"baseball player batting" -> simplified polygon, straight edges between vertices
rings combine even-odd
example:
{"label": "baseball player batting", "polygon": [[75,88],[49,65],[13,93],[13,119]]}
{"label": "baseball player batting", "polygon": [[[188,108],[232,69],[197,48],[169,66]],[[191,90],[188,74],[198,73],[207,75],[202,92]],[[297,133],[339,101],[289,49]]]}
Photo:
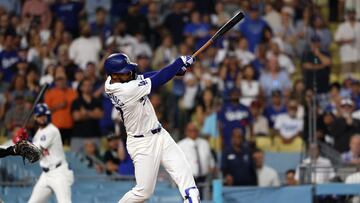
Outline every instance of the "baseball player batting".
{"label": "baseball player batting", "polygon": [[34,188],[28,203],[42,203],[47,202],[50,196],[54,191],[58,203],[71,203],[71,185],[73,184],[74,178],[73,171],[68,168],[68,164],[65,158],[61,136],[58,128],[51,123],[51,114],[47,105],[43,103],[38,103],[34,109],[34,117],[36,122],[39,127],[33,139],[33,144],[39,148],[42,152],[42,155],[40,159],[40,165],[43,171]]}
{"label": "baseball player batting", "polygon": [[163,165],[177,185],[184,199],[184,202],[195,203],[200,202],[199,192],[196,186],[189,163],[187,161],[184,154],[166,130],[162,127],[157,118],[153,107],[149,100],[148,95],[153,91],[165,84],[177,74],[182,75],[186,72],[186,68],[190,66],[194,61],[191,56],[182,56],[178,58],[171,64],[158,71],[145,73],[144,75],[137,75],[136,70],[137,64],[131,62],[125,54],[117,53],[109,56],[104,63],[104,68],[108,75],[105,85],[105,91],[111,99],[114,106],[120,113],[121,118],[125,126],[127,134],[127,149],[134,163],[135,171],[136,185],[120,199],[119,203],[143,203],[148,199],[154,191],[160,163]]}

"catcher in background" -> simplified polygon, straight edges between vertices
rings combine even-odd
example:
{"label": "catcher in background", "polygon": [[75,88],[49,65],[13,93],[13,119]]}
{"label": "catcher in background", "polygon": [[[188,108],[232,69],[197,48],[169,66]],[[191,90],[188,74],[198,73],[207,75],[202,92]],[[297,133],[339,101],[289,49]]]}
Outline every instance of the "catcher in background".
{"label": "catcher in background", "polygon": [[68,164],[66,160],[60,133],[58,128],[51,123],[51,114],[47,105],[43,103],[40,103],[35,106],[34,112],[34,116],[38,129],[32,141],[35,146],[41,150],[40,166],[43,171],[34,188],[28,203],[39,203],[48,202],[50,195],[54,192],[58,203],[71,203],[71,185],[73,184],[74,178],[73,171],[68,168]]}

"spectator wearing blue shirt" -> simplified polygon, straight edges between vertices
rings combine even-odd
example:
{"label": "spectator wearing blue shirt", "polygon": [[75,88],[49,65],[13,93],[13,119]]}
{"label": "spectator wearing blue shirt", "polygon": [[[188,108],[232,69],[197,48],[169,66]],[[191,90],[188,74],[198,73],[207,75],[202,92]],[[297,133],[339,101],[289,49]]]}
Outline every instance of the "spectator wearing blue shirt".
{"label": "spectator wearing blue shirt", "polygon": [[191,20],[189,23],[185,24],[184,30],[184,34],[187,36],[194,36],[196,40],[196,47],[200,47],[198,45],[202,44],[202,41],[204,44],[204,40],[207,39],[209,33],[210,27],[210,25],[206,23],[203,22],[201,14],[197,11],[193,11],[191,14]]}
{"label": "spectator wearing blue shirt", "polygon": [[230,186],[257,186],[257,177],[256,172],[255,165],[251,151],[248,146],[243,143],[243,137],[242,130],[238,128],[233,130],[231,140],[231,146],[227,149],[226,149],[222,155],[221,164],[221,169],[224,177],[225,185]]}
{"label": "spectator wearing blue shirt", "polygon": [[244,21],[240,24],[240,31],[243,36],[248,40],[249,44],[249,49],[251,52],[255,52],[255,49],[257,45],[261,42],[263,30],[267,25],[267,23],[260,17],[259,16],[259,9],[257,5],[253,4],[250,8],[250,15],[246,16]]}
{"label": "spectator wearing blue shirt", "polygon": [[240,128],[245,136],[246,128],[250,126],[252,121],[252,117],[248,107],[245,106],[239,103],[240,94],[241,94],[239,89],[234,88],[230,91],[229,100],[225,102],[218,113],[218,120],[220,128],[220,132],[223,138],[223,145],[225,148],[231,146],[231,137],[232,133],[235,128]]}
{"label": "spectator wearing blue shirt", "polygon": [[286,107],[282,102],[282,95],[280,91],[273,91],[272,94],[271,99],[271,103],[267,106],[265,107],[264,111],[264,115],[267,119],[270,127],[273,127],[277,114],[278,115],[282,113],[286,113],[287,111]]}
{"label": "spectator wearing blue shirt", "polygon": [[79,33],[79,17],[81,13],[83,7],[82,3],[68,0],[62,0],[52,5],[51,9],[54,15],[63,22],[66,30],[70,32],[73,36],[73,37],[77,37]]}
{"label": "spectator wearing blue shirt", "polygon": [[[87,17],[88,22],[91,23],[95,22],[96,16],[96,10],[100,7],[102,7],[106,12],[108,14],[110,10],[112,5],[111,6],[112,1],[110,0],[86,0],[85,3],[85,10]],[[109,16],[106,16],[106,21],[109,22]]]}
{"label": "spectator wearing blue shirt", "polygon": [[110,25],[106,23],[106,10],[101,7],[100,7],[96,9],[96,18],[94,23],[93,21],[90,25],[92,35],[98,36],[104,41],[109,37],[111,36],[111,27]]}
{"label": "spectator wearing blue shirt", "polygon": [[21,1],[17,0],[3,0],[1,1],[0,2],[0,7],[2,7],[9,13],[13,13],[17,15],[20,15],[21,9]]}
{"label": "spectator wearing blue shirt", "polygon": [[17,52],[14,47],[15,36],[14,36],[10,34],[6,34],[4,38],[3,50],[0,53],[0,70],[3,74],[3,80],[8,83],[10,83],[16,70],[14,70],[15,66],[19,59]]}
{"label": "spectator wearing blue shirt", "polygon": [[291,87],[291,82],[288,73],[280,69],[278,62],[278,58],[274,56],[272,56],[267,60],[267,64],[266,71],[264,71],[261,75],[259,80],[261,89],[262,89],[264,93],[267,98],[270,98],[271,94],[272,91],[276,90],[280,90],[283,96],[289,93],[290,93]]}
{"label": "spectator wearing blue shirt", "polygon": [[182,12],[182,2],[176,0],[172,6],[171,12],[165,17],[164,24],[165,26],[169,31],[170,32],[175,44],[179,44],[183,39],[183,30],[185,23],[185,16]]}

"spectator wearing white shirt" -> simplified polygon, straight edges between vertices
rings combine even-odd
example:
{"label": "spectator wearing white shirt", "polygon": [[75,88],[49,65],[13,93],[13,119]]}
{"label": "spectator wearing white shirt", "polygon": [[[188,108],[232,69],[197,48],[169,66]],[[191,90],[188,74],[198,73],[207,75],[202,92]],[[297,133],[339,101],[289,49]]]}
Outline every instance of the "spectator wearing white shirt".
{"label": "spectator wearing white shirt", "polygon": [[[185,133],[187,137],[178,142],[179,147],[181,148],[185,155],[192,168],[194,177],[197,184],[206,182],[207,177],[211,174],[215,167],[215,163],[214,158],[212,155],[210,146],[207,140],[199,137],[199,131],[194,123],[189,122],[186,127]],[[200,186],[200,192],[202,190]]]}
{"label": "spectator wearing white shirt", "polygon": [[244,68],[243,74],[244,74],[243,78],[241,79],[240,86],[242,94],[242,96],[240,100],[241,103],[246,106],[249,107],[252,102],[257,98],[260,93],[260,86],[259,82],[255,79],[255,72],[254,68],[250,65],[246,65]]}
{"label": "spectator wearing white shirt", "polygon": [[[309,148],[309,157],[303,160],[299,167],[297,167],[295,178],[298,182],[301,179],[300,175],[304,176],[304,180],[308,183],[313,183],[320,184],[327,183],[331,181],[331,179],[335,177],[335,173],[330,160],[327,158],[320,156],[320,152],[319,147],[317,144],[311,144]],[[305,174],[300,174],[300,167],[304,169]],[[312,169],[311,175],[311,179],[309,180],[308,180],[310,176],[310,165]]]}
{"label": "spectator wearing white shirt", "polygon": [[294,73],[296,68],[293,62],[290,57],[285,54],[281,51],[279,43],[275,41],[271,41],[273,42],[270,45],[270,49],[267,53],[267,58],[269,58],[273,56],[277,58],[280,68],[286,71],[290,75]]}
{"label": "spectator wearing white shirt", "polygon": [[336,31],[335,36],[335,40],[340,46],[339,52],[340,52],[341,67],[341,71],[344,77],[356,73],[360,72],[358,68],[360,64],[360,22],[356,22],[356,14],[355,10],[347,10],[347,17],[346,21],[340,24]]}
{"label": "spectator wearing white shirt", "polygon": [[[346,177],[345,182],[347,184],[360,184],[360,173],[359,171],[354,173]],[[360,196],[356,196],[352,198],[350,202],[353,203],[360,203]]]}
{"label": "spectator wearing white shirt", "polygon": [[248,47],[248,43],[247,39],[243,37],[239,40],[237,49],[235,50],[235,54],[237,58],[240,62],[241,65],[244,66],[250,64],[254,59],[255,61],[255,55],[251,52],[249,51]]}
{"label": "spectator wearing white shirt", "polygon": [[273,7],[272,2],[271,4],[270,2],[265,4],[265,11],[264,20],[268,23],[272,30],[276,33],[280,30],[282,26],[281,23],[281,16],[279,12]]}
{"label": "spectator wearing white shirt", "polygon": [[275,122],[274,128],[278,131],[278,136],[275,137],[274,144],[279,152],[300,152],[302,147],[302,139],[300,135],[303,130],[304,122],[303,124],[303,119],[297,116],[298,106],[298,102],[294,99],[290,99],[287,104],[287,113],[280,114],[276,117]]}
{"label": "spectator wearing white shirt", "polygon": [[264,164],[264,154],[262,150],[256,149],[253,153],[253,157],[254,157],[257,174],[258,180],[258,186],[263,187],[275,187],[280,186],[280,182],[278,174],[274,169]]}
{"label": "spectator wearing white shirt", "polygon": [[96,64],[99,62],[99,54],[102,48],[101,42],[99,37],[95,36],[91,36],[90,26],[87,23],[82,29],[81,36],[73,41],[70,46],[69,49],[69,56],[78,66],[84,70],[85,70],[87,62],[92,62]]}

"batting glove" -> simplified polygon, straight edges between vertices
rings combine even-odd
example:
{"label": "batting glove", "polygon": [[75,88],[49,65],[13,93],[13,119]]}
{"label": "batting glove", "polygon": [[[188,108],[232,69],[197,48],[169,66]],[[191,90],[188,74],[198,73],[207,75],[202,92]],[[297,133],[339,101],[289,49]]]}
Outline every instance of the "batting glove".
{"label": "batting glove", "polygon": [[194,58],[193,58],[190,56],[180,56],[180,60],[181,59],[183,63],[185,68],[186,68],[192,65],[194,62],[195,61]]}

